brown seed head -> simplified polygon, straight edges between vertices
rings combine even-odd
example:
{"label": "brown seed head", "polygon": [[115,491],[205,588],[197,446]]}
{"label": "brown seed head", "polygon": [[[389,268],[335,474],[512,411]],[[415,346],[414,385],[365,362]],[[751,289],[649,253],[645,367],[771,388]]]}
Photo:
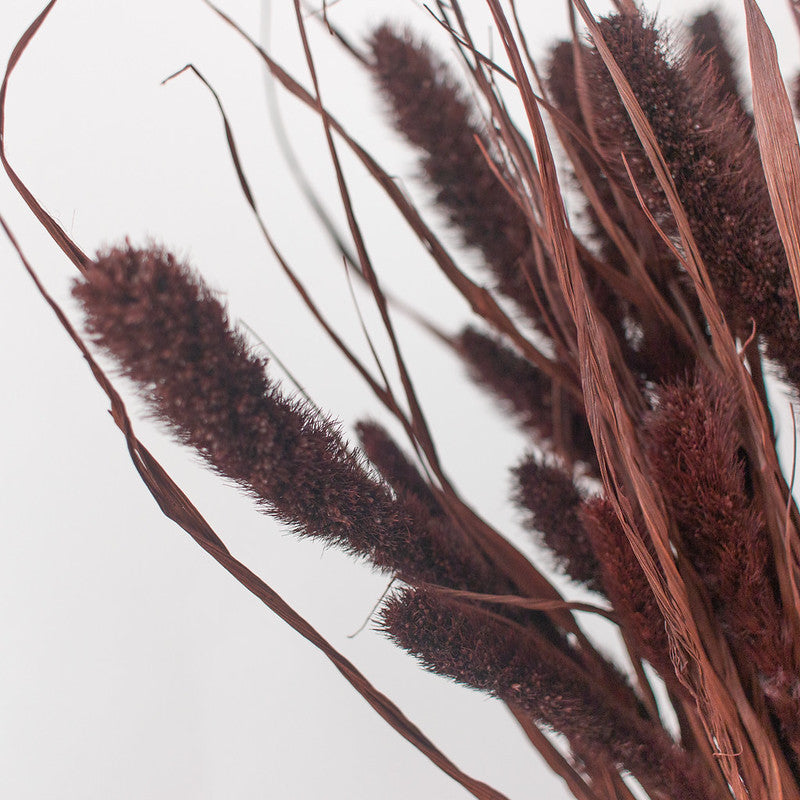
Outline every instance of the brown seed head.
{"label": "brown seed head", "polygon": [[336,425],[301,401],[284,396],[266,374],[266,360],[253,353],[241,333],[232,327],[222,304],[189,267],[164,250],[154,247],[138,250],[128,245],[101,253],[72,291],[86,313],[86,328],[97,344],[115,358],[125,375],[135,381],[154,412],[182,442],[195,449],[217,472],[245,488],[267,512],[281,519],[299,534],[316,536],[355,555],[367,557],[378,569],[399,574],[408,581],[418,580],[481,591],[494,591],[499,584],[488,564],[451,529],[432,519],[425,506],[413,497],[396,498],[389,487],[368,475],[359,456],[349,449]]}

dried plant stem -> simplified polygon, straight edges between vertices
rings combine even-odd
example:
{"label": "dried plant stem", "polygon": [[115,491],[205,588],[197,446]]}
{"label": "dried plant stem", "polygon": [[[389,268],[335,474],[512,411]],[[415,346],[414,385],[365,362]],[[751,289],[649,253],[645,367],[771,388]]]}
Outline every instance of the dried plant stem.
{"label": "dried plant stem", "polygon": [[[164,246],[123,243],[88,257],[45,210],[13,169],[5,152],[5,102],[10,77],[53,6],[52,0],[19,40],[0,86],[0,158],[16,191],[80,273],[72,292],[82,306],[88,336],[135,385],[151,412],[178,440],[296,534],[336,546],[391,578],[376,614],[378,629],[430,670],[505,703],[530,743],[580,800],[800,800],[800,513],[777,460],[770,370],[800,388],[800,149],[772,38],[755,0],[745,0],[754,107],[750,117],[718,14],[709,11],[692,20],[683,52],[665,27],[628,0],[615,1],[616,13],[597,19],[583,0],[567,3],[573,39],[556,45],[542,70],[529,50],[521,6],[496,0],[484,4],[500,53],[483,47],[459,1],[437,2],[427,15],[445,31],[471,82],[470,92],[436,53],[408,30],[383,23],[358,44],[336,26],[329,5],[310,15],[299,0],[291,8],[311,87],[305,88],[210,0],[204,2],[254,50],[279,86],[316,115],[347,229],[339,233],[309,184],[303,188],[337,250],[372,361],[362,360],[336,330],[314,290],[284,256],[260,210],[220,94],[194,65],[183,67],[202,82],[216,102],[237,181],[272,256],[311,315],[408,441],[408,454],[376,420],[358,423],[359,451],[309,397],[286,394],[202,278]],[[401,307],[492,395],[526,440],[513,474],[512,499],[533,542],[562,576],[550,576],[508,538],[453,481],[400,339],[393,310]],[[0,218],[23,264],[105,391],[135,467],[161,509],[246,588],[313,644],[391,726],[476,798],[504,800],[503,794],[461,771],[348,661],[231,552],[134,434],[124,403],[58,305],[51,299]],[[334,117],[310,24],[312,15],[372,79],[395,128],[414,149],[433,204],[492,285],[471,276],[392,175]],[[372,257],[344,156],[352,156],[384,193],[427,254],[478,319],[450,331],[388,294]],[[616,628],[624,650],[619,667],[583,629],[587,613]],[[383,358],[350,282],[353,269],[365,284],[389,357]],[[472,444],[477,420],[458,421],[460,436]],[[568,162],[566,176],[556,163],[554,136]],[[456,409],[460,389],[440,387]],[[484,456],[475,445],[469,457],[483,467]]]}

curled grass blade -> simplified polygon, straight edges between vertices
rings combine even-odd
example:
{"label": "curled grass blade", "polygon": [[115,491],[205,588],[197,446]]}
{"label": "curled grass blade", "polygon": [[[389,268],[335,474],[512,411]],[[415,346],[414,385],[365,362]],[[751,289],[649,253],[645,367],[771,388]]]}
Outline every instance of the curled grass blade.
{"label": "curled grass blade", "polygon": [[83,271],[88,261],[88,257],[70,238],[55,220],[36,199],[9,163],[5,150],[6,139],[5,124],[5,105],[8,86],[11,76],[24,52],[55,5],[58,0],[51,0],[25,32],[14,48],[8,62],[0,89],[0,159],[12,183],[19,194],[45,229],[77,268]]}

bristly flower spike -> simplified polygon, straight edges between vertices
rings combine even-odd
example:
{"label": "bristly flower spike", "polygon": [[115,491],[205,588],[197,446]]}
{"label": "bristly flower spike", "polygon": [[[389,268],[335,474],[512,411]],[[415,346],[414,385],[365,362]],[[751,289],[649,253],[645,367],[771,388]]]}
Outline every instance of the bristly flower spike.
{"label": "bristly flower spike", "polygon": [[582,461],[590,470],[596,471],[597,464],[594,444],[584,410],[565,391],[556,402],[553,382],[538,369],[500,339],[483,333],[472,327],[466,327],[456,339],[456,344],[473,380],[490,392],[512,413],[524,428],[534,433],[539,442],[545,442],[566,458]]}
{"label": "bristly flower spike", "polygon": [[[714,69],[697,59],[679,59],[654,23],[637,14],[620,14],[603,19],[599,24],[604,38],[629,83],[653,130],[688,217],[690,226],[722,307],[736,333],[746,339],[755,319],[757,333],[765,340],[767,355],[779,363],[795,388],[800,388],[800,327],[793,286],[783,245],[777,227],[750,122],[734,99],[722,93]],[[597,50],[587,59],[597,131],[608,162],[612,167],[621,186],[630,183],[618,153],[623,153],[646,203],[669,233],[674,233],[674,223],[663,193],[612,81]]]}
{"label": "bristly flower spike", "polygon": [[706,371],[699,371],[692,380],[659,387],[657,404],[645,421],[644,438],[653,473],[676,520],[681,538],[681,548],[703,581],[725,635],[743,670],[754,668],[762,689],[786,736],[800,757],[800,680],[775,587],[778,580],[768,569],[772,562],[770,542],[752,488],[748,486],[747,466],[737,429],[739,411],[734,390]]}
{"label": "bristly flower spike", "polygon": [[372,421],[362,421],[357,424],[356,429],[362,449],[370,461],[378,470],[383,478],[398,494],[402,493],[413,496],[423,505],[431,516],[442,516],[444,513],[432,489],[414,465],[382,426]]}
{"label": "bristly flower spike", "polygon": [[259,504],[298,533],[318,537],[353,554],[368,558],[380,570],[399,574],[406,581],[424,581],[484,592],[508,591],[508,587],[454,529],[434,524],[424,505],[413,498],[397,499],[386,485],[367,475],[361,457],[348,448],[337,426],[302,401],[286,397],[266,374],[266,360],[254,354],[241,334],[229,322],[225,308],[192,270],[162,248],[134,249],[129,245],[102,252],[72,289],[85,310],[87,330],[99,346],[115,358],[124,374],[137,384],[158,419],[167,424],[181,442],[195,449],[218,473],[246,489]]}
{"label": "bristly flower spike", "polygon": [[721,101],[735,102],[742,117],[747,117],[741,97],[736,72],[736,62],[731,52],[720,16],[716,11],[710,10],[695,16],[689,27],[691,38],[690,48],[698,56],[709,60],[717,78],[713,85],[719,92]]}
{"label": "bristly flower spike", "polygon": [[713,795],[702,779],[702,773],[693,759],[672,742],[661,727],[617,706],[609,706],[592,681],[567,659],[551,649],[543,653],[540,643],[523,629],[489,613],[484,608],[447,598],[432,590],[406,589],[390,597],[381,610],[380,626],[398,645],[418,658],[427,669],[471,687],[491,694],[524,711],[539,723],[564,735],[577,755],[584,752],[631,772],[653,797],[675,800],[709,800]]}
{"label": "bristly flower spike", "polygon": [[559,568],[574,580],[599,593],[603,593],[601,568],[580,517],[583,498],[571,477],[563,467],[529,455],[513,472],[517,484],[513,499],[519,507],[529,512],[526,525],[555,557]]}
{"label": "bristly flower spike", "polygon": [[640,655],[647,660],[673,690],[681,690],[670,655],[670,648],[664,618],[648,580],[640,565],[611,503],[605,497],[595,497],[585,501],[580,511],[580,519],[601,568],[601,580],[604,591],[611,603],[621,627]]}
{"label": "bristly flower spike", "polygon": [[535,262],[529,225],[525,215],[492,170],[476,140],[477,136],[491,150],[474,110],[447,66],[425,45],[415,41],[410,33],[397,32],[386,24],[373,31],[369,44],[372,56],[372,72],[378,88],[389,104],[396,128],[415,146],[423,152],[422,167],[426,177],[435,190],[437,204],[449,214],[450,220],[468,244],[479,249],[496,278],[499,291],[514,301],[535,322],[541,320],[541,311],[528,282],[529,276],[539,297],[544,297]]}

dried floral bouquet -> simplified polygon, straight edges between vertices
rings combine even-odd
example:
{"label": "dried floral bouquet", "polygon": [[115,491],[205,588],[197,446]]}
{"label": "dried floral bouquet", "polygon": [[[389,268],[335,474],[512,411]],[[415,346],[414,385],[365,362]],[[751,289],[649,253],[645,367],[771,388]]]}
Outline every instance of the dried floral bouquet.
{"label": "dried floral bouquet", "polygon": [[[433,8],[472,78],[469,90],[431,49],[406,31],[385,24],[354,45],[320,17],[370,74],[398,131],[419,150],[425,180],[463,242],[479,251],[487,271],[479,281],[466,274],[398,185],[327,110],[321,97],[303,9],[295,0],[296,16],[312,81],[306,89],[219,11],[259,54],[277,82],[320,115],[353,243],[340,253],[371,292],[400,373],[401,391],[347,348],[261,227],[280,264],[326,332],[408,436],[403,448],[375,421],[358,424],[359,449],[309,400],[270,378],[270,367],[192,268],[162,246],[122,243],[89,258],[42,208],[1,152],[7,174],[38,218],[82,274],[74,286],[89,341],[113,360],[175,437],[297,533],[340,548],[393,579],[375,626],[432,671],[494,696],[507,706],[533,745],[579,800],[800,799],[800,516],[777,460],[765,372],[779,373],[795,395],[800,389],[800,149],[773,42],[755,0],[745,0],[753,108],[744,101],[717,13],[701,13],[682,34],[624,0],[613,15],[596,19],[582,0],[571,2],[574,35],[537,64],[528,52],[513,2],[486,1],[505,53],[495,60],[478,47],[457,1]],[[481,320],[451,335],[422,320],[530,436],[531,451],[515,466],[513,501],[564,574],[593,593],[593,604],[564,600],[545,575],[473,510],[449,482],[395,335],[392,306],[369,257],[339,157],[342,148],[360,161],[390,198],[437,265]],[[477,798],[504,797],[459,769],[272,589],[237,560],[135,435],[121,399],[80,336],[38,281],[37,285],[83,353],[108,398],[137,470],[163,510],[255,595],[322,651],[388,723]],[[614,664],[580,629],[575,611],[602,614],[618,626],[630,663]],[[51,2],[19,42],[0,92],[0,138],[8,78],[55,3]],[[222,104],[217,97],[241,189],[259,215]],[[564,197],[580,193],[581,214],[568,218]],[[522,123],[507,111],[512,94],[525,112]],[[666,704],[677,719],[677,732],[665,727]],[[570,175],[557,171],[554,150],[564,156]]]}

